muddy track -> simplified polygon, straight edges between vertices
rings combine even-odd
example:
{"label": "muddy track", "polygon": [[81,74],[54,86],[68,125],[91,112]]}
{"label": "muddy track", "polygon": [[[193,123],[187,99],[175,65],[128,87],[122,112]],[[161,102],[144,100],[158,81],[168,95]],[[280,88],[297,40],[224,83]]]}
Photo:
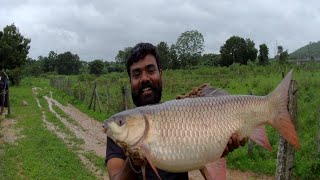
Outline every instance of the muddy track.
{"label": "muddy track", "polygon": [[[80,158],[87,168],[91,171],[100,179],[108,179],[108,175],[101,172],[83,155],[83,152],[87,152],[92,151],[97,155],[105,159],[106,141],[106,136],[102,128],[102,123],[95,120],[79,110],[73,106],[69,104],[66,106],[63,105],[56,100],[52,98],[52,92],[50,97],[43,97],[47,100],[49,109],[66,127],[74,133],[77,138],[84,140],[84,144],[81,146],[79,151],[77,152]],[[244,172],[237,170],[231,170],[227,169],[227,179],[230,180],[255,179],[275,179],[271,176],[262,175],[249,172]],[[69,137],[66,134],[62,134],[51,122],[46,121],[45,114],[43,114],[43,118],[46,125],[48,129],[54,132],[70,146],[72,146],[73,142],[68,142]],[[70,122],[61,116],[53,110],[52,105],[54,104],[59,108],[67,115],[75,121],[76,121],[76,124]],[[189,172],[189,180],[204,180],[199,170]],[[40,102],[36,99],[40,109],[41,107]]]}

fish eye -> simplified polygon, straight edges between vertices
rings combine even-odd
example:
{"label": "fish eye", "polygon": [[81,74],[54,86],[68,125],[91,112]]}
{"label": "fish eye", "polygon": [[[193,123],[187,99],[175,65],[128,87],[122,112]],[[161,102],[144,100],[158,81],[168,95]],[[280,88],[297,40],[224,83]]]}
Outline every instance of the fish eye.
{"label": "fish eye", "polygon": [[123,126],[125,122],[123,119],[119,119],[116,121],[119,126]]}

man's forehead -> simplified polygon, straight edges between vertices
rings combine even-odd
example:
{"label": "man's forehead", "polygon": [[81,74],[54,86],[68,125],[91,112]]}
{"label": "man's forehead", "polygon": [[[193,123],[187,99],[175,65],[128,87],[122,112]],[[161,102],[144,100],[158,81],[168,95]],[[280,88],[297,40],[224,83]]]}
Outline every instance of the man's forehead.
{"label": "man's forehead", "polygon": [[157,64],[155,58],[151,55],[147,55],[144,59],[140,59],[139,61],[133,63],[130,68],[131,70],[144,68],[149,66],[153,66],[152,65],[156,67],[157,67]]}

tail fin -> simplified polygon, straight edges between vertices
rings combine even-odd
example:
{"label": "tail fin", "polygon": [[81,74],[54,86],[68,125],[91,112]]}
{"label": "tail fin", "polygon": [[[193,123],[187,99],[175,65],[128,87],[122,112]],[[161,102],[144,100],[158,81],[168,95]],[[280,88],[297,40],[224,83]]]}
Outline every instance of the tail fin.
{"label": "tail fin", "polygon": [[290,85],[292,78],[292,74],[293,68],[285,77],[282,81],[277,87],[269,96],[273,104],[274,108],[277,112],[276,117],[273,119],[269,120],[269,122],[274,128],[278,130],[281,135],[291,144],[296,148],[299,150],[300,146],[295,128],[293,124],[292,123],[288,110],[288,93]]}

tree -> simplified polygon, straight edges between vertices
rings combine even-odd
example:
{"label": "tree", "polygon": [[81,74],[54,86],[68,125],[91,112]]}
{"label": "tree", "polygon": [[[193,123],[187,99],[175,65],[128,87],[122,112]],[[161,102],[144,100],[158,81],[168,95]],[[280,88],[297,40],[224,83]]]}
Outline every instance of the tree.
{"label": "tree", "polygon": [[168,46],[166,42],[160,42],[157,46],[157,50],[159,54],[160,58],[160,61],[162,69],[164,69],[164,70],[169,68],[170,52],[169,46]]}
{"label": "tree", "polygon": [[181,68],[181,64],[178,58],[177,52],[175,47],[176,46],[172,44],[169,51],[169,69],[179,69]]}
{"label": "tree", "polygon": [[44,57],[40,56],[39,59],[40,61],[40,58],[43,62],[43,71],[46,72],[54,72],[55,70],[57,60],[57,56],[58,56],[54,51],[50,51],[48,55],[48,57]]}
{"label": "tree", "polygon": [[112,72],[123,72],[125,70],[125,66],[117,62],[111,62],[105,61],[105,65],[107,72],[111,73]]}
{"label": "tree", "polygon": [[280,64],[282,64],[286,63],[289,58],[288,50],[284,51],[282,50],[284,50],[282,46],[278,46],[277,49],[278,47],[278,55],[279,59],[278,60]]}
{"label": "tree", "polygon": [[128,59],[132,49],[132,47],[125,47],[127,48],[123,48],[125,49],[123,50],[118,51],[118,53],[115,58],[115,61],[123,65],[125,65],[127,61],[127,59]]}
{"label": "tree", "polygon": [[94,74],[98,76],[102,74],[104,69],[104,65],[105,65],[103,61],[101,60],[95,60],[89,63],[89,72],[90,74]]}
{"label": "tree", "polygon": [[177,52],[178,58],[180,59],[182,67],[191,66],[193,66],[197,64],[199,59],[201,58],[201,53],[203,52],[204,48],[204,39],[202,34],[196,30],[190,30],[192,31],[187,31],[181,34],[177,40],[176,45],[175,43],[175,48]]}
{"label": "tree", "polygon": [[248,38],[247,40],[246,38],[246,43],[247,47],[246,45],[247,49],[246,56],[247,61],[244,62],[244,64],[247,64],[248,61],[250,61],[254,62],[256,60],[258,51],[255,47],[255,43],[251,40]]}
{"label": "tree", "polygon": [[268,64],[269,60],[268,53],[269,55],[269,50],[266,44],[262,44],[258,47],[260,48],[259,50],[259,54],[258,58],[259,60],[259,64],[264,65]]}
{"label": "tree", "polygon": [[19,29],[13,24],[12,24],[5,27],[4,27],[3,31],[4,32],[0,31],[0,69],[14,69],[20,67],[25,64],[27,60],[27,56],[30,48],[29,43],[32,41],[20,34]]}
{"label": "tree", "polygon": [[281,46],[277,46],[278,51],[278,55],[280,55],[283,51],[283,47]]}
{"label": "tree", "polygon": [[29,58],[27,58],[27,62],[26,63],[21,70],[22,70],[22,73],[24,77],[29,76],[33,76],[37,77],[41,75],[43,72],[42,67],[42,63],[41,61],[37,61],[33,59]]}
{"label": "tree", "polygon": [[220,62],[219,62],[220,60],[219,55],[211,53],[207,54],[204,54],[201,59],[201,65],[210,66],[218,66]]}
{"label": "tree", "polygon": [[229,66],[234,62],[242,64],[248,64],[246,63],[250,60],[254,62],[257,56],[257,49],[253,46],[255,45],[253,41],[249,39],[245,39],[238,36],[231,36],[226,42],[220,49],[221,57],[221,65],[225,66]]}
{"label": "tree", "polygon": [[70,75],[73,74],[79,74],[79,70],[80,70],[82,64],[80,60],[78,55],[77,54],[73,54],[69,51],[62,54],[59,54],[57,57],[57,61],[56,66],[58,74]]}

